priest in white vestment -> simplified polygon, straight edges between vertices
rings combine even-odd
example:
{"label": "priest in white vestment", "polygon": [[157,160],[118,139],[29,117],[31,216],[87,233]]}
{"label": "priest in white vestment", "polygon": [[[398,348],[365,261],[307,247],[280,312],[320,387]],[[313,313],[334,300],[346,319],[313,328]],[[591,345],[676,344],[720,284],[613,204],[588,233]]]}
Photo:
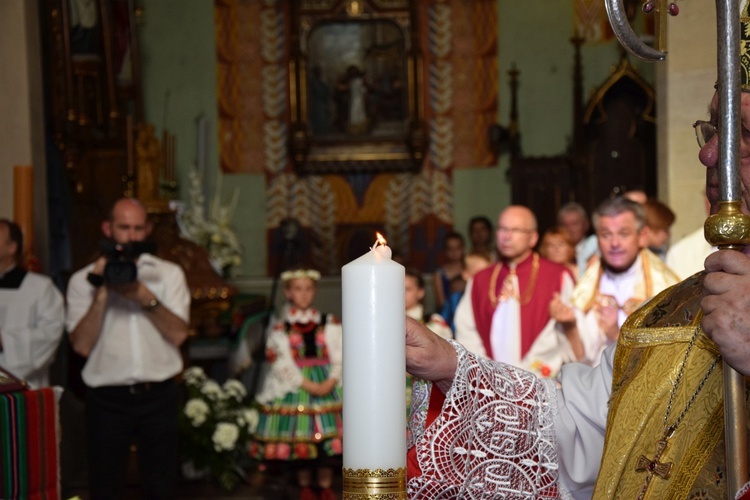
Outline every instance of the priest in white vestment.
{"label": "priest in white vestment", "polygon": [[682,238],[669,248],[666,258],[666,263],[681,279],[685,279],[694,274],[703,270],[705,258],[717,248],[711,246],[705,239],[704,228],[701,227]]}
{"label": "priest in white vestment", "polygon": [[27,381],[33,389],[49,385],[49,368],[63,335],[64,319],[64,302],[61,294],[48,277],[26,270],[19,264],[22,253],[22,234],[18,225],[6,219],[0,219],[0,366],[18,377]]}
{"label": "priest in white vestment", "polygon": [[572,300],[575,321],[585,354],[580,360],[590,364],[598,363],[605,348],[615,343],[619,335],[620,328],[628,316],[642,304],[666,288],[678,282],[679,278],[653,253],[645,247],[646,241],[645,231],[646,215],[643,206],[624,197],[606,199],[595,211],[593,219],[601,255],[591,263],[573,291]]}
{"label": "priest in white vestment", "polygon": [[[704,228],[702,224],[701,226],[674,243],[670,245],[666,255],[665,262],[669,268],[673,270],[681,279],[685,279],[700,271],[704,270],[704,262],[707,256],[717,249],[706,241]],[[706,213],[707,216],[710,215],[710,205],[707,197],[704,197]]]}

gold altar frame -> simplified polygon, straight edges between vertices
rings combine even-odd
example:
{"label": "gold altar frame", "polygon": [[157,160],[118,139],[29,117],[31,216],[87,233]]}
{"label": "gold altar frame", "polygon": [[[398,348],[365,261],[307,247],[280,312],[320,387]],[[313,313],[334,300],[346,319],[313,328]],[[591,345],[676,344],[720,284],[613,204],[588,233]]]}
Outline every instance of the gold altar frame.
{"label": "gold altar frame", "polygon": [[426,140],[421,99],[421,59],[416,28],[415,2],[404,0],[293,0],[291,10],[291,54],[289,66],[289,83],[291,122],[289,143],[292,161],[299,174],[330,174],[394,172],[414,172],[421,168],[426,148]]}

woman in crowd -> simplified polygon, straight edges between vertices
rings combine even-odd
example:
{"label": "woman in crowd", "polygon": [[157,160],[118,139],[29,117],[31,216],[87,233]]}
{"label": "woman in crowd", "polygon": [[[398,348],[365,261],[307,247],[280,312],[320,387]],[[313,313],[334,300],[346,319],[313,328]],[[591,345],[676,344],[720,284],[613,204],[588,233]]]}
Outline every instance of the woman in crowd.
{"label": "woman in crowd", "polygon": [[470,219],[469,226],[470,252],[475,253],[482,253],[492,262],[497,261],[497,255],[495,245],[495,240],[493,226],[489,218],[482,216],[476,216]]}
{"label": "woman in crowd", "polygon": [[568,233],[564,228],[557,226],[544,231],[539,250],[541,256],[556,263],[565,265],[571,272],[573,276],[578,276],[578,267],[576,263],[576,251],[575,246]]}
{"label": "woman in crowd", "polygon": [[443,265],[436,270],[433,276],[433,287],[435,295],[435,303],[437,311],[443,308],[451,293],[451,282],[455,279],[461,277],[463,270],[463,264],[465,245],[463,236],[456,232],[451,232],[446,235],[444,243],[444,249],[445,261]]}

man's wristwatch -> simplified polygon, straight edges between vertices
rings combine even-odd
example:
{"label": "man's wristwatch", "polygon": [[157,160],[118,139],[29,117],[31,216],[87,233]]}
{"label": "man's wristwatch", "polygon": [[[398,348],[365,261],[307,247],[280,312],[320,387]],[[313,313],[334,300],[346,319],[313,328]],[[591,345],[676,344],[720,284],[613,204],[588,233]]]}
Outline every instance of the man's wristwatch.
{"label": "man's wristwatch", "polygon": [[161,306],[160,302],[155,298],[154,298],[150,300],[148,304],[143,305],[142,307],[144,311],[151,312],[157,309]]}

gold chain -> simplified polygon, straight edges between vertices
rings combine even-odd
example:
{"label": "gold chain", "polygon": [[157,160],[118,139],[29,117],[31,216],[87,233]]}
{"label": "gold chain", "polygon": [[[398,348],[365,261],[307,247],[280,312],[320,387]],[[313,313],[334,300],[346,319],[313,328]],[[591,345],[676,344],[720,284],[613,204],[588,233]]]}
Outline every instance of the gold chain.
{"label": "gold chain", "polygon": [[701,327],[697,327],[691,339],[671,391],[670,396],[664,418],[665,438],[670,438],[674,433],[676,429],[683,419],[685,415],[695,401],[698,395],[704,386],[712,372],[718,364],[722,357],[718,356],[708,370],[699,383],[697,388],[690,398],[685,406],[672,425],[668,425],[668,420],[672,410],[673,401],[685,369],[689,355],[694,345]]}
{"label": "gold chain", "polygon": [[[531,301],[538,275],[539,265],[539,255],[534,252],[533,255],[531,275],[529,280],[529,284],[522,297],[520,300],[520,305],[525,306]],[[502,265],[501,263],[497,263],[494,269],[490,281],[488,293],[490,302],[493,308],[497,306],[498,302],[497,291],[496,293],[497,282]],[[510,277],[516,275],[515,267],[510,267]]]}

